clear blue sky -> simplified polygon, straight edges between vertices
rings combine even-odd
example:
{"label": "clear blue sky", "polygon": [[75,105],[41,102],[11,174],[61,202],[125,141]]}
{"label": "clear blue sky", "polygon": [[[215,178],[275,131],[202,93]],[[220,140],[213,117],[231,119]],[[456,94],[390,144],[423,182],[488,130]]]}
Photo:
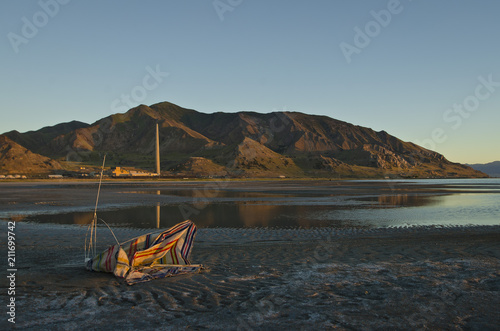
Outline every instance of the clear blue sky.
{"label": "clear blue sky", "polygon": [[[253,110],[259,112],[291,110],[312,114],[321,114],[377,130],[383,130],[404,140],[422,144],[443,154],[453,162],[482,163],[500,160],[500,40],[500,1],[429,1],[419,0],[383,1],[210,0],[134,1],[73,1],[55,6],[56,0],[0,2],[0,74],[0,133],[16,129],[22,132],[73,120],[91,123],[114,112],[126,110],[128,104],[151,104],[168,101],[203,112]],[[149,76],[151,70],[160,70],[156,80]],[[126,102],[121,99],[122,95],[132,96]]]}

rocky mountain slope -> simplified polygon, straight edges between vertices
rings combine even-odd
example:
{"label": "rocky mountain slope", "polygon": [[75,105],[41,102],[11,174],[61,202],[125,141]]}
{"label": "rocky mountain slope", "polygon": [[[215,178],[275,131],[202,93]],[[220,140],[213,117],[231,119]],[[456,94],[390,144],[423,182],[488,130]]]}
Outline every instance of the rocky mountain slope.
{"label": "rocky mountain slope", "polygon": [[[160,147],[163,170],[182,171],[201,175],[226,173],[232,176],[263,177],[285,176],[294,177],[480,177],[486,175],[467,166],[450,162],[441,155],[409,142],[404,142],[384,131],[379,132],[324,116],[309,115],[296,112],[279,112],[264,114],[252,112],[220,113],[206,114],[165,102],[149,106],[140,105],[123,114],[115,114],[104,118],[90,125],[78,122],[69,123],[28,133],[8,132],[7,136],[32,150],[51,158],[62,160],[97,163],[106,152],[109,165],[133,166],[152,169],[154,165],[154,127],[157,122],[160,127]],[[44,133],[44,139],[34,138]]]}
{"label": "rocky mountain slope", "polygon": [[55,170],[62,169],[61,164],[47,157],[34,153],[13,141],[4,135],[0,135],[0,174],[6,175],[11,174],[28,174],[49,172]]}
{"label": "rocky mountain slope", "polygon": [[9,137],[11,140],[15,141],[19,144],[35,153],[43,153],[46,145],[50,144],[51,141],[58,136],[66,134],[80,128],[87,127],[90,125],[76,120],[71,122],[58,124],[53,126],[48,126],[36,131],[32,131],[21,133],[15,130],[5,133],[5,136]]}

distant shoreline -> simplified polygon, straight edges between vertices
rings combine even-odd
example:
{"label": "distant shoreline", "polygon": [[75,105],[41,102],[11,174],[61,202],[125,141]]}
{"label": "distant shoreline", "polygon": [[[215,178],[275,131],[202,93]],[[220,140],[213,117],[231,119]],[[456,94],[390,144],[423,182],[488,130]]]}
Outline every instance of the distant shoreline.
{"label": "distant shoreline", "polygon": [[[354,178],[348,177],[344,178],[306,177],[301,177],[295,178],[291,177],[281,178],[270,177],[228,178],[197,178],[193,177],[179,178],[138,178],[128,177],[124,178],[114,177],[104,177],[102,182],[149,182],[153,183],[158,182],[185,182],[194,181],[198,182],[233,181],[237,182],[252,181],[351,181],[362,180],[385,181],[418,180],[430,180],[434,179],[439,180],[452,180],[475,179],[498,179],[499,177],[447,177],[425,178],[389,178],[367,177]],[[5,183],[19,183],[42,182],[59,182],[63,183],[80,182],[99,182],[99,177],[89,178],[67,178],[30,178],[22,179],[18,178],[0,179],[0,184]]]}

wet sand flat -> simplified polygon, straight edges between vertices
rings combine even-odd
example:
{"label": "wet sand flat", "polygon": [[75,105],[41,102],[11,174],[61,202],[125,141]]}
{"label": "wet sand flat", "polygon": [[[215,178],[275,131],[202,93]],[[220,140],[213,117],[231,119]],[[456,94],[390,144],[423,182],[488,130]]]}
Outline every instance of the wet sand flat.
{"label": "wet sand flat", "polygon": [[[84,271],[82,248],[85,232],[81,227],[40,225],[18,223],[18,310],[17,325],[25,329],[76,329],[87,328],[110,329],[136,329],[146,327],[208,329],[331,328],[347,329],[410,328],[494,330],[500,321],[497,313],[500,302],[500,227],[432,229],[428,228],[361,231],[296,230],[203,229],[199,231],[192,255],[192,263],[203,263],[208,269],[199,274],[176,277],[128,286],[110,274]],[[116,229],[117,236],[138,235],[145,231],[126,229]],[[99,239],[112,242],[111,235],[103,233]]]}
{"label": "wet sand flat", "polygon": [[[17,283],[16,299],[17,305],[16,326],[22,329],[133,329],[146,328],[175,329],[248,329],[263,330],[280,328],[305,329],[454,329],[495,330],[500,323],[497,311],[500,304],[500,226],[429,226],[374,228],[325,227],[317,228],[199,228],[191,258],[191,262],[205,264],[206,270],[199,274],[176,277],[128,286],[111,274],[88,272],[83,266],[86,227],[73,224],[40,224],[18,221],[16,225]],[[0,211],[5,216],[93,209],[96,185],[72,183],[67,187],[44,183],[36,191],[27,183],[28,191],[18,185],[0,193]],[[103,197],[104,207],[134,204],[152,205],[164,200],[192,201],[192,196],[134,193],[129,192],[138,188],[134,183],[114,183]],[[309,186],[290,181],[277,189],[274,184],[273,194],[288,194],[293,191],[332,190],[332,182]],[[134,237],[152,230],[122,227],[112,229],[120,240]],[[257,183],[231,183],[224,188],[248,192],[262,190],[265,184]],[[111,233],[100,227],[98,237],[102,249],[114,242]],[[356,183],[341,192],[352,195],[361,184],[365,193],[370,191],[371,184]],[[7,300],[7,281],[2,277],[2,301]],[[157,184],[143,184],[142,190],[157,190]],[[182,188],[199,183],[169,184]],[[1,251],[6,252],[6,242],[0,241]],[[5,319],[1,319],[0,327],[9,326]],[[400,186],[399,190],[416,188]],[[374,192],[381,188],[372,186]]]}

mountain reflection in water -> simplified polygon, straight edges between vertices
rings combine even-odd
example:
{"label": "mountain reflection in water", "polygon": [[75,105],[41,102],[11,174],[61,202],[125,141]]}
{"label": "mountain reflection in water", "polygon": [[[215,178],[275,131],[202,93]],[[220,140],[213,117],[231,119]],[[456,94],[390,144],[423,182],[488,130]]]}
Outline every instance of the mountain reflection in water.
{"label": "mountain reflection in water", "polygon": [[[463,180],[457,186],[449,183],[430,180],[387,184],[383,181],[356,181],[341,183],[318,182],[315,186],[307,182],[259,183],[230,183],[231,187],[217,190],[212,188],[203,189],[203,185],[195,183],[173,188],[125,190],[120,193],[143,195],[151,195],[144,201],[153,201],[147,206],[143,205],[134,207],[109,207],[98,211],[98,216],[114,227],[149,228],[164,228],[172,226],[186,219],[192,220],[200,228],[301,228],[332,227],[336,228],[353,227],[371,228],[393,226],[434,225],[483,225],[498,224],[500,217],[500,206],[498,197],[500,182],[496,180],[483,181]],[[19,216],[15,220],[48,223],[88,225],[92,219],[93,211],[54,214]],[[180,184],[164,184],[174,186]],[[466,192],[463,187],[469,188]]]}

